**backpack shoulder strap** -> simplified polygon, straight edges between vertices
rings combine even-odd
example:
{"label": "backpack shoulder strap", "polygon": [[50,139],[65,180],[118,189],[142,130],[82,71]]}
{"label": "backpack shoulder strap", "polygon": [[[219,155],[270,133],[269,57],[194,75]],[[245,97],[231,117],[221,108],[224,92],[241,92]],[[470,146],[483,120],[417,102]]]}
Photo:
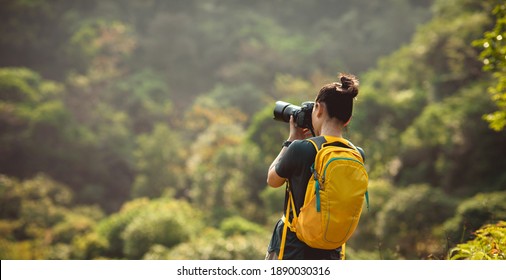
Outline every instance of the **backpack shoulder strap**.
{"label": "backpack shoulder strap", "polygon": [[360,153],[362,157],[364,164],[366,159],[365,157],[365,153],[364,150],[360,147],[356,147],[357,149]]}
{"label": "backpack shoulder strap", "polygon": [[328,145],[342,147],[351,149],[355,150],[359,152],[361,157],[362,157],[363,162],[365,163],[365,155],[364,150],[360,147],[354,145],[351,141],[345,139],[346,143],[339,141],[327,144]]}
{"label": "backpack shoulder strap", "polygon": [[349,146],[358,151],[360,154],[364,163],[365,163],[365,154],[364,150],[360,147],[354,145],[351,141],[347,140]]}
{"label": "backpack shoulder strap", "polygon": [[[295,207],[293,196],[288,184],[287,189],[288,201],[286,209],[286,213],[283,217],[282,219],[284,223],[282,234],[282,236],[279,253],[278,256],[278,260],[282,260],[283,259],[286,242],[287,232],[287,231],[289,227],[292,232],[295,232],[295,225],[297,222],[298,217],[296,212]],[[289,219],[290,215],[290,209],[293,214],[293,219],[290,223]]]}
{"label": "backpack shoulder strap", "polygon": [[327,142],[327,141],[324,136],[316,136],[318,137],[314,137],[307,139],[306,140],[310,142],[315,148],[315,149],[317,152],[322,148],[323,144]]}
{"label": "backpack shoulder strap", "polygon": [[327,143],[327,139],[323,136],[316,136],[318,137],[314,137],[307,139],[305,139],[313,145],[316,151],[316,155],[315,160],[311,166],[311,173],[313,174],[313,178],[317,181],[318,181],[318,175],[315,169],[316,159],[317,161],[318,152],[321,150],[325,143]]}

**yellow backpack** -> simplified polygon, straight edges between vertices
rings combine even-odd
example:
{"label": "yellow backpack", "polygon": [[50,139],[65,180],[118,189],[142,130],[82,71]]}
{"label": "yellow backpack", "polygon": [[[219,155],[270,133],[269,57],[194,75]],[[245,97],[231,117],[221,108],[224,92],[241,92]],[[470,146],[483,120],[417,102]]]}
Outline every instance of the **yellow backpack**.
{"label": "yellow backpack", "polygon": [[[285,223],[280,250],[279,259],[283,259],[287,228],[296,234],[299,240],[314,248],[330,250],[343,246],[342,256],[344,256],[344,244],[351,237],[357,226],[361,215],[364,198],[369,206],[367,189],[368,183],[368,175],[365,169],[363,151],[344,138],[327,136],[308,139],[314,146],[317,152],[312,169],[312,176],[308,183],[303,206],[301,207],[299,215],[296,214],[293,198],[290,188],[288,187],[289,194],[286,212],[284,219]],[[287,221],[291,210],[293,214],[292,222]]]}

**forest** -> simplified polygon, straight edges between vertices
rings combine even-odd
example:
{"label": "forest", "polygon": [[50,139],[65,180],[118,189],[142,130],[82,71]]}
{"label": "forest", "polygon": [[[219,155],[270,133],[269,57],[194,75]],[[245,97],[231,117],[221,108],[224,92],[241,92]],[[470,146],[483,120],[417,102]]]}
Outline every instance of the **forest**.
{"label": "forest", "polygon": [[364,209],[358,228],[346,247],[347,260],[506,259],[506,5],[504,0],[329,0],[309,1],[299,0],[243,1],[221,0],[121,0],[0,0],[0,259],[45,259],[248,260],[263,259],[275,224],[283,213],[284,188],[275,189],[266,186],[267,169],[288,136],[288,124],[273,120],[274,103],[279,99],[297,105],[313,99],[324,84],[335,81],[339,72],[352,73],[361,80],[353,118],[344,136],[365,150],[369,182],[370,210]]}

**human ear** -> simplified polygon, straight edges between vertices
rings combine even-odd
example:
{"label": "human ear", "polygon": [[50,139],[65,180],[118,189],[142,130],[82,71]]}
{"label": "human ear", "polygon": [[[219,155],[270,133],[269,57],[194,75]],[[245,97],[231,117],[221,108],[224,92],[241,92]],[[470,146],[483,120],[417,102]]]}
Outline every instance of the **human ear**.
{"label": "human ear", "polygon": [[350,119],[342,126],[345,127],[350,123],[352,117],[350,115]]}
{"label": "human ear", "polygon": [[324,105],[325,107],[325,104],[320,102],[319,102],[315,104],[316,114],[319,117],[321,117],[323,113],[323,110],[325,110]]}

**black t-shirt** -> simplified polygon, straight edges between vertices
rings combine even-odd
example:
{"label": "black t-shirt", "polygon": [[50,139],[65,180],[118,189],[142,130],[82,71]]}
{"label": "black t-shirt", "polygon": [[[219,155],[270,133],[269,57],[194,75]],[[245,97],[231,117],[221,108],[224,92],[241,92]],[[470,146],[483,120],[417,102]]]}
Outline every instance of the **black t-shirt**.
{"label": "black t-shirt", "polygon": [[[304,202],[307,185],[311,176],[311,166],[313,165],[316,155],[316,150],[313,145],[313,144],[308,141],[302,140],[295,140],[288,148],[285,153],[280,159],[275,167],[276,173],[280,176],[287,179],[292,191],[292,193],[297,214],[298,214]],[[286,210],[288,199],[286,195],[284,209]]]}
{"label": "black t-shirt", "polygon": [[[287,178],[291,188],[297,215],[304,202],[307,185],[311,176],[311,166],[313,165],[316,154],[316,150],[312,143],[306,140],[296,140],[288,147],[285,153],[280,159],[275,167],[276,173],[283,178]],[[284,255],[284,259],[339,259],[341,249],[331,250],[325,250],[312,248],[307,245],[298,239],[295,233],[287,229],[287,235]],[[279,255],[279,250],[284,224],[281,219],[276,225],[269,246],[269,252],[275,250]],[[286,211],[288,197],[288,192],[285,197],[284,214]],[[320,141],[324,136],[318,136]]]}

